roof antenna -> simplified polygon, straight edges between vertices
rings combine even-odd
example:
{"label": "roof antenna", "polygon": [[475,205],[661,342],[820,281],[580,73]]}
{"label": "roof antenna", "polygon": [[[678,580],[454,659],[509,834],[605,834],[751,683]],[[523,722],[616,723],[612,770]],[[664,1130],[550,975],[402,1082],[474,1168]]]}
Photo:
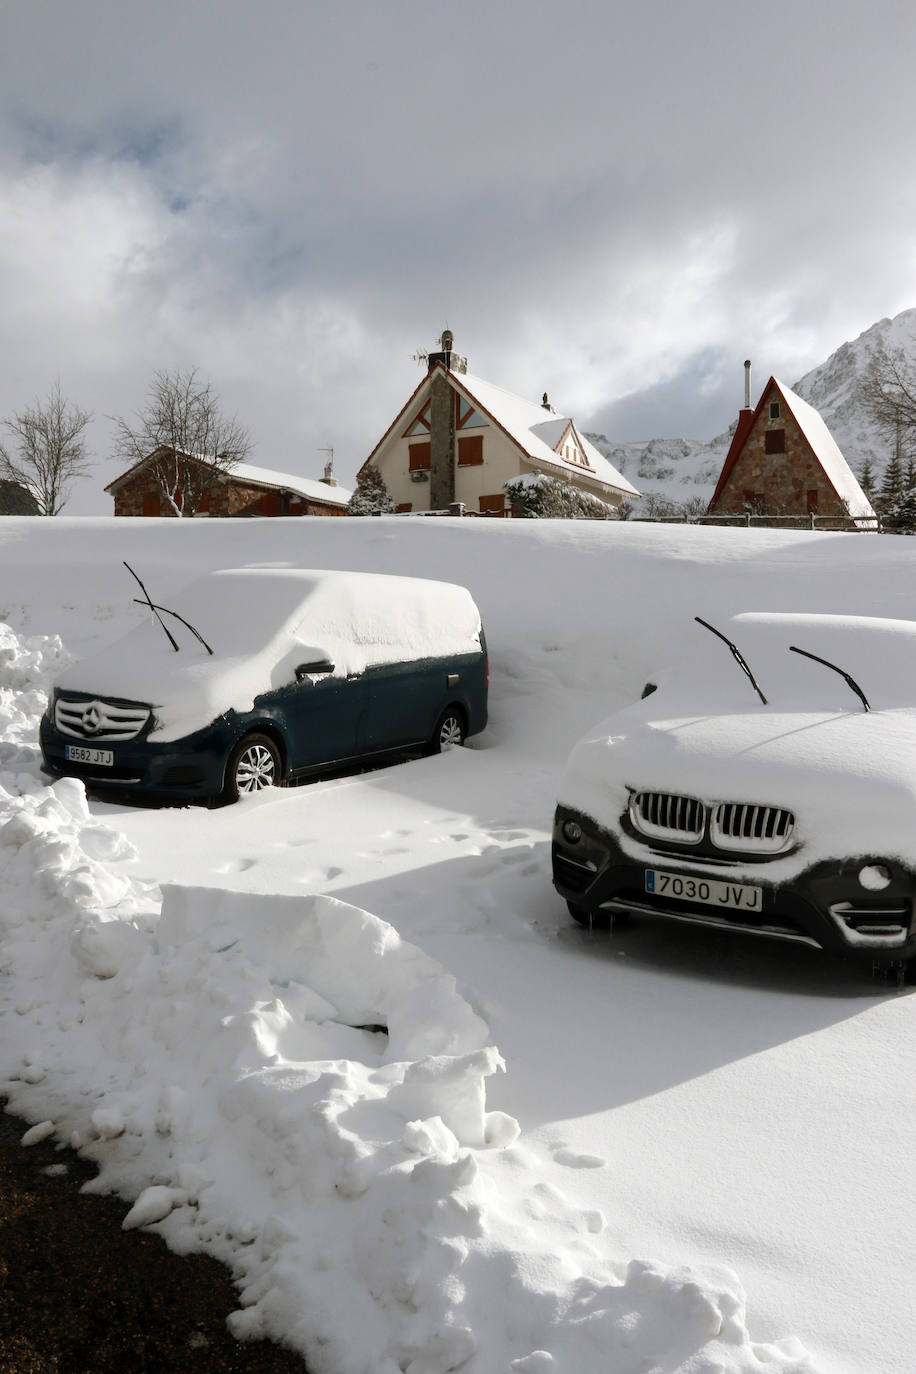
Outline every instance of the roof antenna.
{"label": "roof antenna", "polygon": [[328,460],[324,468],[323,481],[328,484],[333,484],[333,473],[334,446],[319,447],[318,451],[328,454]]}

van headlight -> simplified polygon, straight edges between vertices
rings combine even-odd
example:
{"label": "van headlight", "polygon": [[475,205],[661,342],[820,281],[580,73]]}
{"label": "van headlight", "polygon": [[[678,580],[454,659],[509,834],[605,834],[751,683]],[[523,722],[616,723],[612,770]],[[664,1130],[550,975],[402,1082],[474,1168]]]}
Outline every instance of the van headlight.
{"label": "van headlight", "polygon": [[891,872],[885,865],[873,863],[863,866],[858,872],[858,881],[865,890],[875,892],[882,891],[888,887],[892,880]]}

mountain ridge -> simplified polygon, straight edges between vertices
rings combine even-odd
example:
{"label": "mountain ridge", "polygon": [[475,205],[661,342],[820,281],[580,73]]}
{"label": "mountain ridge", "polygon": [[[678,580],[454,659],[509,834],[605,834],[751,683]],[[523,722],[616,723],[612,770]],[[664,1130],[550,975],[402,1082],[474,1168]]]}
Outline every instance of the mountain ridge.
{"label": "mountain ridge", "polygon": [[[891,454],[891,445],[865,411],[859,397],[861,382],[875,354],[898,351],[908,358],[916,358],[916,307],[877,321],[853,340],[843,342],[823,363],[806,372],[791,388],[819,411],[853,472],[858,476],[866,459],[870,461],[877,482]],[[588,433],[587,437],[640,492],[643,499],[635,506],[639,514],[664,513],[664,506],[674,503],[698,511],[710,501],[726,457],[738,415],[733,424],[711,440],[661,439],[615,443],[602,434]]]}

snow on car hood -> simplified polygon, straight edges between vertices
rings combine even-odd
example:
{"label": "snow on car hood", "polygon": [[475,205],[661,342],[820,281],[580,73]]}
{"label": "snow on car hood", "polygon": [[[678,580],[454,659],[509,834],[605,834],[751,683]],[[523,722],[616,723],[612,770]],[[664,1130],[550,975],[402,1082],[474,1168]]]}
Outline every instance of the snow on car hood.
{"label": "snow on car hood", "polygon": [[453,584],[389,575],[280,568],[245,568],[214,571],[166,598],[169,607],[193,625],[214,651],[211,656],[186,627],[169,615],[162,617],[180,647],[177,654],[153,616],[105,649],[74,665],[57,680],[58,688],[148,703],[154,708],[156,741],[166,742],[199,730],[227,710],[248,711],[259,694],[294,682],[297,664],[327,658],[335,664],[334,677],[361,672],[371,665],[480,651],[480,615],[468,591]]}
{"label": "snow on car hood", "polygon": [[[823,858],[870,853],[916,860],[916,707],[900,704],[916,695],[916,623],[852,617],[753,614],[738,616],[720,627],[739,647],[768,699],[764,705],[726,647],[700,626],[692,657],[659,675],[658,691],[598,724],[573,749],[560,789],[560,799],[617,832],[632,790],[655,790],[719,801],[779,806],[794,811],[800,850],[767,866],[776,878],[778,868],[797,869]],[[790,643],[807,649],[850,671],[873,708],[867,712],[846,682],[830,669],[789,652]]]}

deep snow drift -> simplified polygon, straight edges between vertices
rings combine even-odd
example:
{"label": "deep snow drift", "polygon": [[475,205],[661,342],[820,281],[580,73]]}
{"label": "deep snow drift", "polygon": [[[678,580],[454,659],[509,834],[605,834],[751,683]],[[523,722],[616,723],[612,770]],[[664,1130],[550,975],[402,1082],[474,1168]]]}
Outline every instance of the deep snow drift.
{"label": "deep snow drift", "polygon": [[[768,1371],[904,1374],[914,1338],[908,1282],[916,1121],[904,1089],[915,1067],[912,998],[887,996],[818,956],[641,929],[617,945],[573,930],[550,887],[547,835],[562,768],[573,741],[680,651],[698,614],[800,609],[906,616],[916,574],[909,542],[867,537],[548,523],[398,520],[178,522],[0,521],[0,835],[0,1089],[40,1133],[71,1141],[99,1163],[98,1187],[123,1193],[126,1225],[154,1225],[176,1249],[202,1246],[232,1265],[240,1287],[237,1334],[266,1331],[300,1346],[316,1373],[441,1374]],[[462,752],[251,798],[223,811],[138,809],[87,799],[76,781],[45,786],[33,741],[48,682],[74,654],[87,655],[143,618],[120,562],[126,552],[159,602],[199,571],[261,561],[440,577],[467,585],[482,611],[491,655],[491,727]]]}

